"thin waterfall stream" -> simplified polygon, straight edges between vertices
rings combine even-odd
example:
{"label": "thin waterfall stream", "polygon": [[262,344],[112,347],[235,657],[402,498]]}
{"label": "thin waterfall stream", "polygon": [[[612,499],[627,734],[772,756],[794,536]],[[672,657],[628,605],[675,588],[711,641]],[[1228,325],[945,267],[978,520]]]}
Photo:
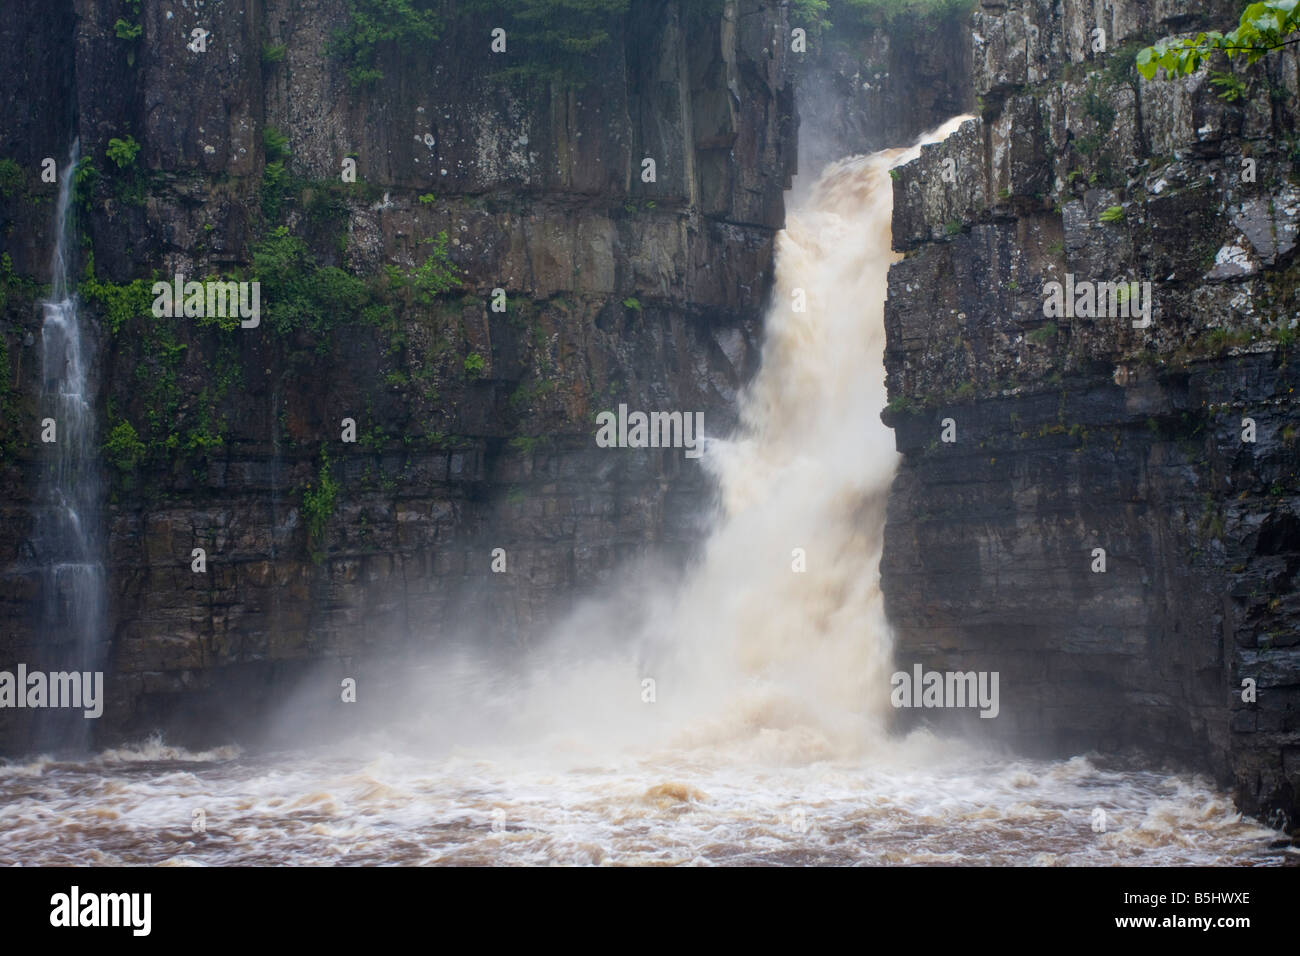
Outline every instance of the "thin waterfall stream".
{"label": "thin waterfall stream", "polygon": [[[74,142],[61,176],[56,209],[56,240],[51,262],[51,293],[44,303],[41,339],[42,381],[40,400],[45,458],[34,535],[34,550],[40,566],[44,596],[43,631],[51,662],[61,669],[89,672],[103,668],[105,652],[106,577],[104,559],[104,489],[95,410],[95,331],[81,313],[73,277],[76,234],[75,175],[79,158],[79,142]],[[38,730],[38,745],[52,750],[83,749],[90,741],[91,726],[79,710],[43,712]]]}

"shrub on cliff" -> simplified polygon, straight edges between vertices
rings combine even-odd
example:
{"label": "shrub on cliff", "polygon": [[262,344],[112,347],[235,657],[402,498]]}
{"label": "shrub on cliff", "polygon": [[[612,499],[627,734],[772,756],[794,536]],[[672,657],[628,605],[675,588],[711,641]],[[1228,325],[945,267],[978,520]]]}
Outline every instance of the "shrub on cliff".
{"label": "shrub on cliff", "polygon": [[379,53],[384,47],[409,48],[416,42],[430,43],[437,40],[442,27],[441,21],[429,0],[346,0],[350,21],[346,27],[334,31],[326,48],[326,53],[340,58],[347,66],[347,74],[350,84],[355,87],[382,79],[383,74],[376,64]]}
{"label": "shrub on cliff", "polygon": [[461,13],[474,21],[506,30],[503,76],[569,84],[589,83],[595,80],[593,55],[610,43],[629,8],[629,0],[468,0],[460,6]]}

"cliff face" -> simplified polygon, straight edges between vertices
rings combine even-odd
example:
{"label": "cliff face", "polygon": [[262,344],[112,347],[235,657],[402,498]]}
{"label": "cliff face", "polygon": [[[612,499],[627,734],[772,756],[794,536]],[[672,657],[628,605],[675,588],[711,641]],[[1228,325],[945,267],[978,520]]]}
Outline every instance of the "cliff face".
{"label": "cliff face", "polygon": [[[353,88],[339,59],[321,51],[347,17],[342,0],[207,3],[200,14],[146,1],[134,19],[117,2],[56,3],[4,35],[4,60],[25,70],[6,89],[2,153],[19,171],[5,197],[3,247],[13,265],[1,330],[10,361],[6,391],[0,557],[0,646],[5,660],[41,661],[41,590],[29,511],[40,480],[38,291],[24,277],[46,281],[56,186],[39,181],[40,158],[64,160],[74,132],[93,172],[78,193],[84,260],[94,272],[82,295],[99,328],[104,441],[111,484],[108,518],[111,670],[100,742],[164,725],[174,740],[229,739],[256,725],[269,689],[313,663],[399,654],[470,630],[480,639],[529,639],[622,561],[689,548],[708,495],[698,463],[675,449],[605,451],[594,446],[594,414],[605,408],[700,411],[711,434],[730,428],[737,386],[753,371],[773,245],[794,160],[794,106],[786,64],[784,5],[774,0],[636,3],[592,57],[595,84],[502,75],[486,19],[447,14],[435,44],[377,50],[382,80]],[[151,317],[149,283],[175,275],[263,279],[264,319],[256,329]],[[442,236],[459,281],[446,293],[419,284]],[[0,742],[27,740],[26,711],[0,710]],[[125,166],[108,153],[111,138],[140,144]],[[192,571],[192,549],[206,549],[206,573]],[[506,573],[492,573],[493,548],[505,549]],[[344,419],[354,420],[357,442],[343,442]],[[205,51],[192,49],[194,28],[206,30]],[[347,159],[355,161],[356,183],[341,178]]]}
{"label": "cliff face", "polygon": [[[979,97],[980,118],[900,171],[895,186],[894,243],[907,257],[891,269],[887,310],[890,421],[905,459],[891,496],[881,576],[903,663],[940,669],[1000,671],[1002,705],[993,731],[1019,746],[1058,752],[1136,748],[1175,756],[1232,783],[1242,809],[1294,826],[1300,782],[1300,518],[1295,351],[1296,301],[1298,63],[1290,49],[1234,71],[1248,91],[1238,103],[1226,103],[1204,76],[1143,82],[1131,67],[1135,50],[1163,36],[1234,25],[1240,4],[1088,3],[982,2],[972,17],[973,85]],[[1151,318],[1045,315],[1046,283],[1068,281],[1150,282]],[[1093,50],[1093,29],[1106,30],[1106,50]]]}

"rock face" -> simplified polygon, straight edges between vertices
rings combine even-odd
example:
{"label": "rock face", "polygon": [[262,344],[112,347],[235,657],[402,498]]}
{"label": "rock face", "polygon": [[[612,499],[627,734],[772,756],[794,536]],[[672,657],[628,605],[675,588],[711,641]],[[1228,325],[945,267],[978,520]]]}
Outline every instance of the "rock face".
{"label": "rock face", "polygon": [[[902,665],[1000,672],[1001,715],[972,729],[1050,753],[1133,748],[1175,757],[1233,785],[1241,808],[1282,825],[1294,825],[1300,784],[1300,470],[1297,451],[1296,285],[1298,64],[1290,50],[1233,70],[1248,92],[1237,104],[1223,101],[1205,75],[1147,83],[1131,68],[1135,50],[1159,38],[1234,24],[1239,4],[1047,3],[1009,1],[980,3],[973,16],[972,74],[981,116],[898,172],[895,188],[894,243],[907,257],[891,269],[886,313],[891,423],[905,459],[890,500],[881,576]],[[1137,282],[1094,309],[1055,313],[1046,306],[1052,283]],[[1106,30],[1106,51],[1093,49],[1097,28]],[[1140,313],[1149,287],[1150,322]]]}
{"label": "rock face", "polygon": [[844,157],[909,144],[930,127],[974,108],[975,94],[969,80],[972,52],[969,23],[965,15],[945,14],[919,17],[902,15],[878,24],[856,19],[850,9],[837,5],[830,10],[835,21],[831,29],[808,38],[808,55],[792,56],[798,111],[802,120],[799,136],[799,173],[802,180],[813,181],[827,163]]}
{"label": "rock face", "polygon": [[[677,449],[598,449],[593,416],[602,409],[703,411],[707,433],[731,428],[736,388],[753,372],[776,231],[794,164],[794,104],[779,0],[639,1],[592,56],[593,85],[504,76],[489,51],[491,23],[450,16],[432,45],[378,50],[379,82],[353,89],[338,58],[321,51],[348,16],[341,0],[206,3],[200,14],[148,2],[120,28],[121,4],[78,0],[5,15],[3,60],[24,70],[4,85],[3,154],[19,172],[5,184],[3,249],[12,264],[1,328],[6,352],[0,544],[0,659],[40,663],[42,599],[29,511],[40,477],[38,292],[24,277],[45,281],[57,185],[40,181],[41,157],[65,158],[73,134],[98,176],[78,190],[85,258],[101,293],[82,292],[101,332],[102,429],[113,479],[108,515],[111,670],[100,744],[162,726],[177,743],[236,739],[258,725],[269,690],[316,664],[390,656],[459,636],[527,642],[620,564],[648,552],[675,555],[692,547],[709,494],[698,463]],[[113,311],[131,279],[267,276],[255,250],[288,250],[301,295],[325,295],[350,274],[368,282],[369,314],[354,295],[289,322],[271,297],[257,329],[151,317],[148,302]],[[410,282],[441,233],[459,278],[453,291],[425,297]],[[0,744],[12,748],[28,738],[27,711],[0,710]],[[130,136],[140,147],[121,167],[107,147]],[[491,573],[495,548],[505,549],[507,573]],[[193,549],[205,549],[206,572],[192,571]],[[355,160],[356,183],[343,182],[345,160]],[[193,29],[206,30],[205,50],[194,50]],[[350,418],[358,441],[341,441]]]}

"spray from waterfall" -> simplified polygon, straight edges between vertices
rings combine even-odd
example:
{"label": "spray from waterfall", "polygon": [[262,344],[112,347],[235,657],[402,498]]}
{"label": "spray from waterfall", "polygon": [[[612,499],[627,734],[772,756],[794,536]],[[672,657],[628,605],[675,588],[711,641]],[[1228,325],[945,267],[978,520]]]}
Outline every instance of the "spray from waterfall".
{"label": "spray from waterfall", "polygon": [[[72,276],[75,233],[74,177],[79,156],[79,140],[72,147],[67,165],[61,174],[56,213],[57,236],[51,263],[51,293],[43,306],[41,412],[44,430],[52,424],[54,441],[45,443],[42,482],[35,525],[34,548],[41,571],[44,600],[41,637],[53,663],[63,668],[87,671],[102,669],[106,588],[102,530],[103,485],[94,409],[94,332],[81,316]],[[89,725],[79,712],[44,711],[38,733],[39,747],[81,749],[89,742]]]}

